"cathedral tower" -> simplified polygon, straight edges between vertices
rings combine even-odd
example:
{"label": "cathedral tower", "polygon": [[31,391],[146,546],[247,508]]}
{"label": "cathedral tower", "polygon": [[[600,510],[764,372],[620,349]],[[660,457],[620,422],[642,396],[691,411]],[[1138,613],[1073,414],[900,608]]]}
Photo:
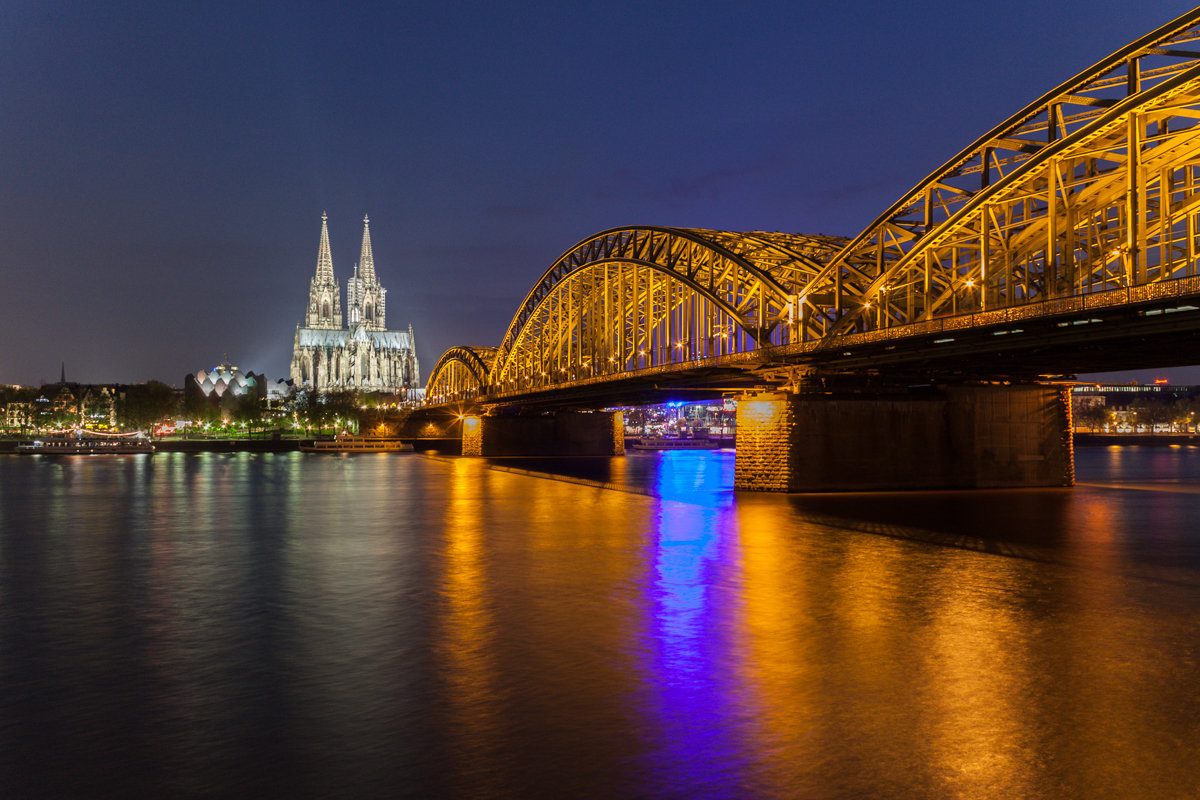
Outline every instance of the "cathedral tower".
{"label": "cathedral tower", "polygon": [[315,329],[340,329],[342,325],[342,317],[340,297],[340,288],[334,274],[333,270],[327,223],[327,215],[323,213],[318,257],[316,271],[310,285],[310,294],[304,327]]}
{"label": "cathedral tower", "polygon": [[326,217],[323,213],[317,271],[311,281],[309,303],[303,324],[296,326],[290,375],[296,387],[320,392],[342,390],[392,393],[408,401],[421,397],[420,372],[415,352],[412,325],[406,331],[386,330],[385,291],[377,280],[369,229],[369,220],[365,216],[360,259],[347,283],[346,314],[344,326],[338,284],[333,273]]}
{"label": "cathedral tower", "polygon": [[353,277],[349,279],[347,289],[347,307],[349,315],[348,323],[351,328],[360,323],[368,330],[386,331],[385,316],[385,301],[386,291],[379,283],[376,277],[369,227],[369,218],[365,215],[363,221],[364,226],[360,257]]}

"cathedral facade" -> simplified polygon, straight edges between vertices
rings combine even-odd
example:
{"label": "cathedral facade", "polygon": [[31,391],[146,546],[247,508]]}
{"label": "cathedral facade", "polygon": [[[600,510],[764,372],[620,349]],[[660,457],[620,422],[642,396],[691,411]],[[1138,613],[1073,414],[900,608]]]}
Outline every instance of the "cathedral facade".
{"label": "cathedral facade", "polygon": [[386,324],[386,291],[377,281],[369,230],[369,220],[365,216],[360,257],[347,283],[345,315],[343,311],[340,287],[334,274],[326,217],[323,213],[316,272],[311,282],[305,318],[296,328],[291,373],[294,386],[318,391],[345,390],[388,392],[416,396],[422,388],[411,323],[406,330],[388,330]]}

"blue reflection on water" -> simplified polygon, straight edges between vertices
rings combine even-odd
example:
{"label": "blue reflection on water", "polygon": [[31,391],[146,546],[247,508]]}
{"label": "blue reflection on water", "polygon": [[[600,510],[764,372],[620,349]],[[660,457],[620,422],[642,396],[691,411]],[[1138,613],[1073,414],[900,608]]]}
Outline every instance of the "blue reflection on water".
{"label": "blue reflection on water", "polygon": [[713,510],[667,503],[662,506],[657,536],[655,570],[657,632],[661,650],[660,663],[671,670],[670,680],[674,682],[695,675],[702,662],[701,637],[707,624],[710,609],[706,602],[708,568],[718,555],[720,534],[718,516]]}
{"label": "blue reflection on water", "polygon": [[650,478],[653,494],[663,499],[710,507],[730,507],[734,500],[733,488],[735,456],[734,450],[710,451],[663,451],[647,457],[657,459],[656,470]]}
{"label": "blue reflection on water", "polygon": [[737,756],[737,734],[728,724],[737,689],[733,676],[721,666],[729,663],[726,619],[732,612],[733,602],[722,603],[716,594],[722,583],[731,541],[736,539],[732,514],[727,509],[732,500],[732,453],[668,452],[660,454],[654,492],[659,496],[658,523],[647,544],[653,547],[653,580],[647,672],[656,695],[650,707],[655,709],[661,737],[654,770],[674,786],[689,786],[693,796],[729,796],[730,782],[741,770]]}

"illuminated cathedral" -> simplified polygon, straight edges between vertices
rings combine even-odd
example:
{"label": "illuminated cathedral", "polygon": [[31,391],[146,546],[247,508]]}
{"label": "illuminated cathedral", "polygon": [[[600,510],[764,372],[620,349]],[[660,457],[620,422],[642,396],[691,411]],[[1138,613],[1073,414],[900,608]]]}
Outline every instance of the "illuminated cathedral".
{"label": "illuminated cathedral", "polygon": [[311,282],[304,322],[296,326],[291,377],[296,388],[324,391],[344,389],[415,394],[420,386],[420,376],[411,323],[406,331],[388,330],[386,326],[386,291],[377,280],[369,230],[369,220],[365,216],[360,257],[346,288],[346,314],[343,318],[340,287],[334,273],[327,224],[327,215],[323,214],[316,273]]}

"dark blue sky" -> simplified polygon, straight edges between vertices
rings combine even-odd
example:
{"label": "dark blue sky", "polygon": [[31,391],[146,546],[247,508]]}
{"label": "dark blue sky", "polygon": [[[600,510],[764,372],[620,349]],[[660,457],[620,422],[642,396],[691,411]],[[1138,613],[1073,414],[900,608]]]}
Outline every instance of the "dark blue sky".
{"label": "dark blue sky", "polygon": [[[1029,101],[1127,43],[1190,9],[1189,2],[1130,3],[1125,0],[1009,1],[995,18],[984,11],[997,5],[957,2],[625,3],[84,3],[8,0],[0,8],[0,383],[56,380],[63,360],[70,379],[90,382],[162,380],[179,386],[185,373],[217,364],[225,353],[243,369],[284,377],[315,265],[321,212],[328,211],[335,271],[343,286],[357,258],[363,214],[370,214],[377,274],[388,291],[389,327],[413,326],[425,372],[449,345],[497,345],[518,304],[540,274],[575,242],[605,228],[633,224],[854,235],[935,167]],[[1200,369],[1170,370],[1177,382],[1200,382]]]}

